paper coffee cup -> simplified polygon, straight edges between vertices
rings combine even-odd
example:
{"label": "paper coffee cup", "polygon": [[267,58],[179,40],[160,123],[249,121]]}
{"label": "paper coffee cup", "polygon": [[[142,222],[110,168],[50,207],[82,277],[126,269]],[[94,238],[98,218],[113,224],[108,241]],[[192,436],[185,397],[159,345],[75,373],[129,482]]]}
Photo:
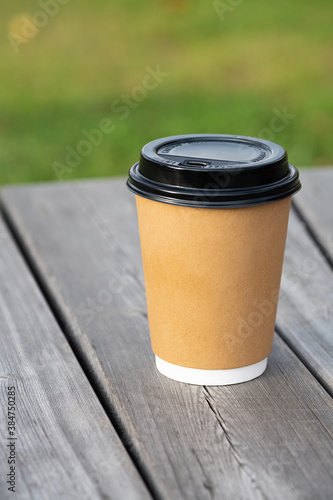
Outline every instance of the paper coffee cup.
{"label": "paper coffee cup", "polygon": [[297,169],[288,164],[286,152],[282,147],[268,141],[246,137],[217,135],[191,135],[160,139],[145,146],[142,151],[140,162],[132,167],[127,185],[136,194],[136,198],[151,340],[158,370],[166,376],[183,382],[208,385],[221,385],[243,382],[259,376],[265,369],[272,346],[291,198],[300,188]]}

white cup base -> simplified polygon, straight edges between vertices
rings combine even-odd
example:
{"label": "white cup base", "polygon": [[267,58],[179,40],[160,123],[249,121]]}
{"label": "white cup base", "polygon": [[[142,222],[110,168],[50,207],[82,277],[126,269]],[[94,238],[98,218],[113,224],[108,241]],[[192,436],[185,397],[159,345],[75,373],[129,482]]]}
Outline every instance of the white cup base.
{"label": "white cup base", "polygon": [[237,384],[251,380],[261,375],[265,370],[267,366],[267,358],[261,361],[251,365],[243,367],[230,369],[208,370],[184,367],[167,362],[156,356],[155,356],[157,370],[167,377],[180,382],[197,385],[209,385],[207,386]]}

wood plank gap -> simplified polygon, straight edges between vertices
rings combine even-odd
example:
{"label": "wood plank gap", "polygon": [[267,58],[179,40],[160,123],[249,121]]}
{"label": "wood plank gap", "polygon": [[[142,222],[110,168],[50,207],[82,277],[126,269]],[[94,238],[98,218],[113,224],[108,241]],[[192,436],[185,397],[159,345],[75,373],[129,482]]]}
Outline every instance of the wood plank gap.
{"label": "wood plank gap", "polygon": [[275,331],[284,342],[297,357],[304,365],[330,396],[333,397],[333,392],[331,388],[315,369],[302,353],[290,340],[288,336],[284,332],[282,328],[277,324],[275,326]]}
{"label": "wood plank gap", "polygon": [[97,357],[94,364],[91,363],[89,358],[82,347],[83,342],[76,342],[75,335],[71,335],[72,325],[74,318],[68,317],[65,312],[67,309],[60,296],[56,297],[53,291],[45,279],[43,270],[37,265],[38,259],[34,258],[28,246],[21,237],[12,218],[11,214],[7,211],[5,206],[1,202],[0,209],[4,222],[20,253],[42,293],[55,319],[69,344],[74,355],[77,359],[91,386],[102,406],[129,456],[151,495],[154,500],[164,500],[165,497],[156,483],[150,471],[140,457],[131,436],[128,432],[106,392],[100,378],[108,379],[100,365],[100,373],[96,374],[96,369],[98,362]]}
{"label": "wood plank gap", "polygon": [[316,234],[316,232],[312,229],[311,225],[305,215],[302,211],[301,207],[296,204],[298,203],[293,200],[292,203],[292,208],[297,216],[304,226],[305,230],[314,242],[327,262],[331,269],[333,270],[333,260],[330,254],[325,248]]}

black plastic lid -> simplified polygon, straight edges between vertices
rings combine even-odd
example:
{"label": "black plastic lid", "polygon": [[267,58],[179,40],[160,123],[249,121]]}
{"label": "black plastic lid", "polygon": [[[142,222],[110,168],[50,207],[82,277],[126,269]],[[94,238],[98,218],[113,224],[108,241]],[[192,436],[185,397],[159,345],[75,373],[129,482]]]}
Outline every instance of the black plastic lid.
{"label": "black plastic lid", "polygon": [[273,202],[294,195],[301,187],[298,170],[288,163],[287,153],[284,148],[272,142],[250,137],[214,134],[169,136],[145,144],[141,152],[140,161],[131,168],[127,184],[128,188],[137,195],[157,201],[177,205],[209,208],[240,207]]}

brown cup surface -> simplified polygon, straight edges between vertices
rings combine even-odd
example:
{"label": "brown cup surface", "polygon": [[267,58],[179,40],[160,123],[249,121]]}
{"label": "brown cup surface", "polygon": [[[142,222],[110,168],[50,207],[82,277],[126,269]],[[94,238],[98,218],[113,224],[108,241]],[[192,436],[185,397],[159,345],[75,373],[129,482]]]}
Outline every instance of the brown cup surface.
{"label": "brown cup surface", "polygon": [[270,353],[272,346],[291,198],[257,206],[242,208],[214,209],[185,207],[161,203],[136,196],[151,341],[154,353],[163,360],[180,366],[202,369],[226,369],[247,366],[262,360]]}

